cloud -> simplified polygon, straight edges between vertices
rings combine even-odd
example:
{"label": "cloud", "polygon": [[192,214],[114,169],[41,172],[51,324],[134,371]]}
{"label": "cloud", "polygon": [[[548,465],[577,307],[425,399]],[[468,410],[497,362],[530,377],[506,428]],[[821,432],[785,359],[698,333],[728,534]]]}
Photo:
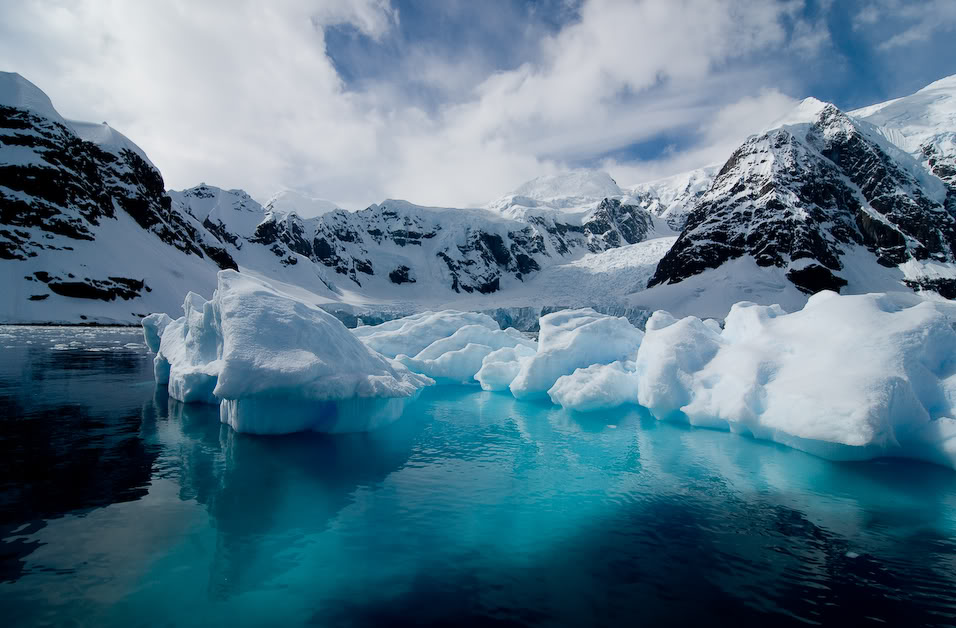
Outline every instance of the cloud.
{"label": "cloud", "polygon": [[921,42],[927,42],[934,34],[956,30],[956,4],[950,0],[927,0],[916,3],[909,3],[902,0],[874,0],[860,9],[854,17],[853,25],[855,30],[863,30],[879,23],[905,25],[903,29],[898,31],[880,43],[878,48],[883,51],[887,51]]}
{"label": "cloud", "polygon": [[[506,192],[524,180],[592,159],[636,177],[695,167],[726,157],[738,142],[790,103],[784,69],[788,50],[810,55],[828,42],[825,25],[801,21],[802,2],[757,0],[589,1],[566,12],[566,22],[554,28],[533,30],[503,70],[477,46],[455,57],[427,47],[406,46],[390,68],[367,80],[346,81],[329,55],[326,30],[345,26],[371,42],[388,42],[410,19],[385,0],[251,1],[135,3],[86,0],[5,4],[0,9],[0,65],[27,77],[47,92],[63,116],[109,122],[143,147],[173,188],[206,182],[227,187],[242,187],[261,199],[287,187],[357,208],[392,196],[426,204],[475,205]],[[635,144],[676,133],[689,141],[683,151],[648,162],[608,161],[606,155]],[[428,103],[409,92],[430,89]]]}

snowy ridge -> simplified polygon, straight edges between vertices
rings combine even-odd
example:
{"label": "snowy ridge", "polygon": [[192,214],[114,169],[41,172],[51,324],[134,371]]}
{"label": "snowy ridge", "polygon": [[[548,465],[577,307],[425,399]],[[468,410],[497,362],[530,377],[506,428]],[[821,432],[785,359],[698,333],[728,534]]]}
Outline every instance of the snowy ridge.
{"label": "snowy ridge", "polygon": [[698,199],[710,188],[719,166],[714,165],[630,187],[628,193],[638,201],[641,206],[662,219],[676,232],[682,231],[685,226],[689,215]]}
{"label": "snowy ridge", "polygon": [[337,206],[334,202],[323,199],[310,197],[290,190],[286,190],[277,193],[270,198],[265,205],[266,211],[273,211],[283,213],[295,213],[304,218],[313,218],[341,208]]}

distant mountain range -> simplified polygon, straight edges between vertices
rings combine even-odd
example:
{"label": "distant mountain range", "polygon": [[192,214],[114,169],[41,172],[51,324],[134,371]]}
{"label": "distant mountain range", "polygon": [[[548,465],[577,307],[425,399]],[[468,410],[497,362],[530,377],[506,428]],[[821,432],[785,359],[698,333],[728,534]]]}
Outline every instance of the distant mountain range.
{"label": "distant mountain range", "polygon": [[0,281],[7,296],[0,311],[0,322],[134,322],[153,310],[176,315],[188,290],[210,297],[218,269],[232,268],[277,282],[347,319],[385,317],[436,306],[497,311],[501,318],[531,317],[543,309],[588,305],[629,315],[653,308],[721,317],[734,301],[745,299],[797,308],[811,293],[826,288],[849,292],[916,290],[956,297],[956,76],[938,81],[911,96],[847,113],[809,98],[771,130],[748,139],[722,164],[623,189],[606,172],[580,171],[538,178],[480,209],[430,208],[392,199],[353,213],[287,190],[262,205],[241,190],[226,190],[204,184],[182,191],[166,191],[161,175],[142,150],[110,126],[62,119],[44,92],[17,74],[0,72]]}

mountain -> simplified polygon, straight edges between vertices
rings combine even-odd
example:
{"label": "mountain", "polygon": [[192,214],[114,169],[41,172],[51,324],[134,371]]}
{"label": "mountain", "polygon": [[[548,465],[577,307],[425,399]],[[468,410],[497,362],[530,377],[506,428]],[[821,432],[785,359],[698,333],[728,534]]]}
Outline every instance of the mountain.
{"label": "mountain", "polygon": [[947,206],[951,213],[956,213],[956,75],[934,82],[912,95],[850,112],[851,116],[876,126],[878,131],[891,142],[908,153],[948,185]]}
{"label": "mountain", "polygon": [[[710,188],[698,198],[676,243],[662,259],[648,286],[672,285],[739,258],[750,258],[759,267],[779,268],[793,285],[809,295],[822,289],[862,291],[903,284],[918,290],[933,290],[948,298],[956,297],[956,217],[947,205],[952,189],[912,156],[926,151],[924,143],[910,151],[889,141],[904,134],[884,131],[863,119],[845,114],[830,104],[807,98],[779,127],[749,139],[733,153],[716,175]],[[920,118],[917,105],[906,106],[909,116]],[[890,104],[881,111],[902,105]]]}
{"label": "mountain", "polygon": [[436,208],[391,199],[354,213],[291,191],[280,192],[263,205],[243,191],[204,184],[184,190],[165,190],[162,176],[141,149],[109,125],[64,120],[41,90],[16,74],[0,73],[0,284],[7,295],[0,312],[0,322],[134,322],[153,310],[176,315],[188,289],[210,298],[219,269],[231,268],[269,281],[352,322],[386,318],[422,309],[450,307],[489,312],[503,323],[533,326],[540,312],[563,307],[591,306],[641,322],[652,308],[722,318],[734,301],[780,302],[787,310],[802,307],[809,294],[827,287],[847,292],[920,290],[949,297],[956,295],[956,216],[953,77],[937,82],[914,95],[849,113],[810,98],[766,132],[748,138],[725,163],[630,187],[622,187],[605,172],[581,170],[538,177],[480,209]]}
{"label": "mountain", "polygon": [[638,204],[653,214],[662,218],[674,231],[679,232],[684,229],[689,215],[698,199],[710,188],[720,166],[710,166],[633,186],[628,191]]}
{"label": "mountain", "polygon": [[0,79],[0,279],[9,297],[0,313],[4,322],[134,322],[150,311],[177,312],[188,289],[210,296],[218,269],[232,268],[287,284],[309,295],[313,302],[334,305],[408,308],[494,294],[532,304],[540,294],[527,286],[542,270],[658,235],[652,214],[628,201],[607,174],[575,172],[541,181],[521,191],[540,198],[541,210],[513,211],[424,207],[392,199],[353,213],[335,208],[334,204],[288,192],[279,193],[264,206],[241,190],[225,190],[205,184],[181,191],[165,191],[162,176],[140,148],[109,126],[64,120],[43,92],[17,74],[3,73]]}
{"label": "mountain", "polygon": [[293,212],[304,217],[316,217],[340,208],[333,202],[323,199],[310,197],[292,190],[285,190],[274,195],[267,201],[266,206],[267,210],[289,213]]}

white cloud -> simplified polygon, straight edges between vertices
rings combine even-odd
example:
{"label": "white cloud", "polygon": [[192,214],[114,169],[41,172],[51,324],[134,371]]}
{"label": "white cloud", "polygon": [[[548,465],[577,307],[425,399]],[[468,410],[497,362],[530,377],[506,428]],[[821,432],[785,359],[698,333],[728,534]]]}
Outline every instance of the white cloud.
{"label": "white cloud", "polygon": [[0,8],[0,67],[21,73],[45,90],[65,117],[108,121],[143,147],[172,187],[187,187],[203,180],[226,187],[243,187],[261,199],[282,188],[297,189],[356,207],[394,196],[428,204],[465,205],[481,203],[535,176],[663,134],[685,134],[695,140],[689,148],[651,163],[609,164],[636,177],[699,166],[727,156],[736,143],[791,101],[778,90],[782,80],[763,53],[795,46],[809,52],[828,41],[824,34],[787,27],[802,2],[770,3],[760,0],[702,0],[648,1],[590,0],[581,7],[580,18],[542,41],[527,63],[509,71],[488,74],[481,62],[449,61],[421,49],[395,67],[448,98],[426,111],[402,96],[401,76],[348,89],[327,55],[324,28],[344,23],[377,40],[401,25],[401,17],[386,0],[184,2],[142,3],[79,0],[71,2],[9,3]]}
{"label": "white cloud", "polygon": [[879,23],[904,25],[902,29],[879,44],[879,50],[888,51],[916,43],[928,41],[935,33],[956,30],[956,4],[951,0],[926,0],[915,3],[898,0],[874,0],[861,8],[854,18],[854,30],[861,31]]}

